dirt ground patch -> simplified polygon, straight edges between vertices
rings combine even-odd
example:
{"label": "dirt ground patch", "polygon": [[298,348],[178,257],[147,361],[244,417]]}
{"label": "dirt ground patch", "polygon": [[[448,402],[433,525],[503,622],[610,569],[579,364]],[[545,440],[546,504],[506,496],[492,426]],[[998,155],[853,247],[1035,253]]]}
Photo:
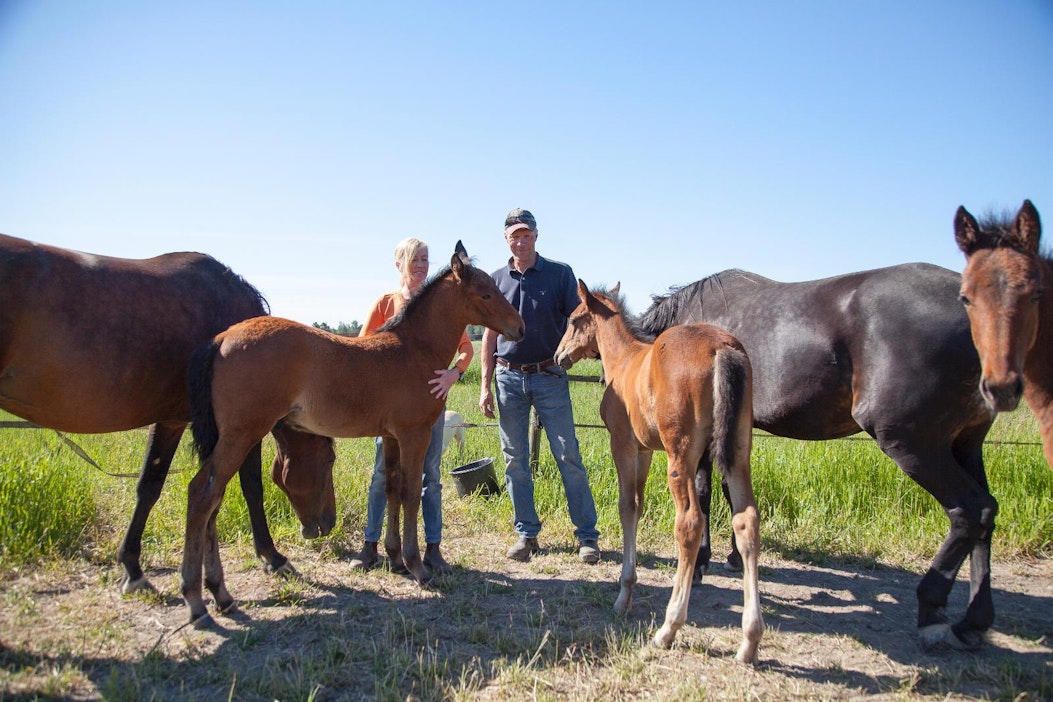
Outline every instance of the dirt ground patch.
{"label": "dirt ground patch", "polygon": [[[740,579],[717,566],[693,590],[688,622],[668,652],[646,645],[665,612],[673,570],[671,554],[642,555],[636,599],[627,618],[613,615],[621,553],[608,550],[599,566],[583,566],[569,547],[553,547],[526,565],[507,561],[487,538],[452,539],[445,550],[456,571],[424,590],[405,577],[382,570],[356,574],[347,568],[346,556],[305,548],[286,548],[300,574],[289,581],[266,575],[242,548],[224,550],[230,588],[240,606],[203,632],[184,625],[188,611],[178,595],[177,553],[168,562],[174,567],[147,570],[160,592],[151,596],[121,597],[116,566],[72,563],[19,575],[0,583],[0,698],[151,699],[773,699],[1049,699],[1053,692],[1053,561],[998,563],[994,568],[996,623],[982,652],[920,651],[915,632],[917,570],[808,564],[762,555],[761,596],[767,627],[756,668],[735,664],[742,600]],[[963,610],[968,583],[957,582],[948,611],[953,617]]]}

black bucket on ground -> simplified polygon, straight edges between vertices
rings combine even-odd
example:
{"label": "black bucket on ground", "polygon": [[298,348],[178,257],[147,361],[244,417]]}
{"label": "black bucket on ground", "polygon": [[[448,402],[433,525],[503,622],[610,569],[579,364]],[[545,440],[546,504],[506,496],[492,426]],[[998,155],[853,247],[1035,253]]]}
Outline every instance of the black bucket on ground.
{"label": "black bucket on ground", "polygon": [[498,483],[493,465],[494,458],[484,458],[459,467],[450,471],[450,475],[454,481],[459,497],[477,493],[483,496],[489,496],[498,494],[502,491],[499,483]]}

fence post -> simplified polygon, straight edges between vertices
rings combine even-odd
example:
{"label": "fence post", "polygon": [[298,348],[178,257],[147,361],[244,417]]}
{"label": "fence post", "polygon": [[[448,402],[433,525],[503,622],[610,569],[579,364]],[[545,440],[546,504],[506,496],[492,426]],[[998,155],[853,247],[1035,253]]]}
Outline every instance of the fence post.
{"label": "fence post", "polygon": [[539,465],[540,443],[540,432],[542,425],[536,410],[532,406],[531,410],[530,433],[529,437],[530,465],[532,474],[536,474]]}

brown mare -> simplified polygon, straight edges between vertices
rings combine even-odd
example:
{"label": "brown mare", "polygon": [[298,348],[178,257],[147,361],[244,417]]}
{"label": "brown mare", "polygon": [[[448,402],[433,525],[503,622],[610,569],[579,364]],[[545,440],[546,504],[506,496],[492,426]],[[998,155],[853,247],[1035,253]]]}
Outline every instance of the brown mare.
{"label": "brown mare", "polygon": [[[422,484],[422,467],[432,428],[445,404],[430,394],[428,382],[436,369],[448,366],[466,324],[486,325],[515,340],[523,337],[523,320],[486,273],[472,266],[459,241],[449,267],[432,280],[382,329],[369,337],[344,338],[287,320],[269,317],[248,320],[222,333],[195,354],[190,374],[194,440],[203,462],[189,489],[182,591],[196,626],[210,622],[202,596],[202,574],[220,612],[227,611],[235,602],[225,587],[215,528],[216,515],[226,486],[248,451],[279,421],[290,427],[328,437],[382,437],[387,478],[388,516],[385,548],[393,563],[404,565],[420,583],[428,579],[417,544],[417,520]],[[400,506],[404,517],[403,537],[399,537]],[[314,480],[310,475],[301,475],[302,483]],[[300,466],[290,466],[290,480]]]}
{"label": "brown mare", "polygon": [[620,519],[623,531],[623,566],[615,609],[620,615],[628,612],[636,579],[636,537],[653,450],[668,452],[667,480],[676,508],[675,535],[679,549],[678,566],[664,623],[653,639],[656,646],[668,647],[686,619],[694,566],[706,520],[695,489],[695,472],[703,456],[711,456],[721,469],[732,500],[734,537],[743,561],[744,606],[742,620],[743,639],[736,656],[740,662],[753,663],[764,627],[758,591],[759,518],[751,483],[750,462],[752,419],[752,370],[742,345],[729,333],[709,324],[689,324],[672,327],[650,342],[635,334],[627,323],[615,286],[613,292],[589,291],[579,279],[578,294],[582,302],[570,316],[568,326],[554,357],[565,370],[582,357],[600,357],[607,385],[600,406],[601,417],[610,434],[610,448],[618,471]]}
{"label": "brown mare", "polygon": [[[257,290],[218,261],[199,253],[172,253],[141,261],[79,253],[0,234],[0,408],[42,426],[75,433],[117,432],[152,425],[138,483],[136,508],[118,555],[126,573],[123,588],[126,593],[150,586],[140,566],[141,539],[149,513],[159,497],[181,436],[190,418],[185,379],[193,349],[235,322],[267,313],[266,304]],[[249,510],[256,550],[271,571],[287,567],[287,559],[275,549],[263,511],[260,448],[252,448],[240,470],[241,485]],[[288,431],[284,451],[275,460],[276,477],[289,453],[311,458],[324,449],[319,438]]]}
{"label": "brown mare", "polygon": [[1038,212],[1030,200],[1025,200],[1014,221],[987,220],[981,225],[963,206],[958,209],[955,220],[955,238],[967,261],[961,280],[961,297],[969,318],[973,340],[981,360],[980,392],[990,408],[998,412],[1015,410],[1022,395],[1038,419],[1047,463],[1053,467],[1053,364],[1050,350],[1053,346],[1053,298],[1043,295],[1047,281],[1053,281],[1053,261],[1039,253],[1041,226]]}

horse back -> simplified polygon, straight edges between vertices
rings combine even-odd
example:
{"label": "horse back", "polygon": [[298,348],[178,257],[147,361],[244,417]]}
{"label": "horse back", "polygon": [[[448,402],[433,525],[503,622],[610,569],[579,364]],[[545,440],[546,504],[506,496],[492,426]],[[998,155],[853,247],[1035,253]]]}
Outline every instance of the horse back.
{"label": "horse back", "polygon": [[123,430],[160,421],[186,420],[189,416],[185,387],[186,372],[193,348],[236,321],[267,312],[260,294],[218,261],[199,253],[176,253],[143,260],[124,259],[86,254],[0,235],[0,397],[0,407],[43,425],[69,431],[96,432]]}
{"label": "horse back", "polygon": [[295,429],[329,437],[396,436],[407,427],[432,426],[441,412],[444,404],[430,395],[427,381],[434,377],[434,364],[412,362],[416,350],[406,347],[395,333],[380,332],[364,337],[341,337],[293,321],[274,317],[259,317],[236,324],[215,338],[218,346],[211,383],[215,415],[222,426],[243,421],[250,416],[263,427],[282,420]]}
{"label": "horse back", "polygon": [[806,282],[780,283],[743,271],[726,271],[693,284],[655,302],[642,319],[642,326],[651,333],[677,323],[706,322],[725,328],[743,343],[753,368],[755,425],[776,434],[802,439],[830,439],[891,424],[903,424],[922,411],[938,412],[947,426],[937,430],[945,432],[980,421],[973,401],[980,371],[964,311],[958,300],[959,275],[929,264],[907,264]]}

